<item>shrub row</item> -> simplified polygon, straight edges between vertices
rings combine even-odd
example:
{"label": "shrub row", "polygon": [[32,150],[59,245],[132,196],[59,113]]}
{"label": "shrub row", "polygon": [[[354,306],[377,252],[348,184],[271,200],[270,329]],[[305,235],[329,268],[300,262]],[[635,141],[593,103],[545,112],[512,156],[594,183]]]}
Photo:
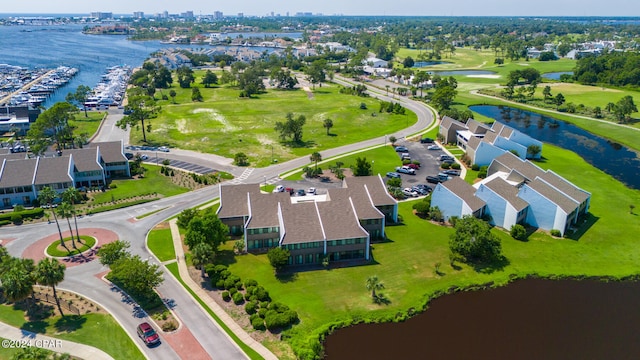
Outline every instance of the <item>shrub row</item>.
{"label": "shrub row", "polygon": [[44,214],[44,209],[42,208],[35,208],[33,209],[25,210],[18,212],[10,212],[2,214],[0,214],[0,221],[7,220],[11,222],[12,218],[12,216],[16,215],[20,215],[23,218],[41,218]]}

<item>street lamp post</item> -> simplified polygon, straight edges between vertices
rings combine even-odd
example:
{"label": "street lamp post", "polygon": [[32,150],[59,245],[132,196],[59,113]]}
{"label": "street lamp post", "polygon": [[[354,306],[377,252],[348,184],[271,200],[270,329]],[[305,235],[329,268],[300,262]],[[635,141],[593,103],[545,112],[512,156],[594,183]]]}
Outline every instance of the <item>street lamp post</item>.
{"label": "street lamp post", "polygon": [[372,162],[372,174],[375,175],[374,166],[374,160],[370,161]]}
{"label": "street lamp post", "polygon": [[272,143],[271,145],[271,163],[275,162],[274,161],[274,149]]}

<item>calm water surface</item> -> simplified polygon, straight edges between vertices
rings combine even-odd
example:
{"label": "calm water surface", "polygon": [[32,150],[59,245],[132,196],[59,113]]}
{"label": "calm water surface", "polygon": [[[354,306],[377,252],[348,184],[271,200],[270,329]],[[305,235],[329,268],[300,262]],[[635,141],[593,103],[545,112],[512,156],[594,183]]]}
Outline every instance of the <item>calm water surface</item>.
{"label": "calm water surface", "polygon": [[571,71],[566,71],[564,72],[554,72],[546,73],[542,74],[542,77],[548,79],[555,80],[559,80],[562,74],[563,75],[573,75],[573,72]]}
{"label": "calm water surface", "polygon": [[495,75],[496,73],[492,71],[484,70],[453,70],[451,71],[434,71],[434,75],[435,74],[442,76],[454,76],[458,75],[462,76],[477,75]]}
{"label": "calm water surface", "polygon": [[483,291],[465,292],[444,296],[433,301],[427,311],[402,323],[372,324],[363,324],[339,330],[327,337],[325,344],[326,360],[379,359],[536,359],[640,359],[640,313],[637,309],[640,302],[640,282],[558,281],[531,279],[518,281],[505,287]]}
{"label": "calm water surface", "polygon": [[[469,107],[473,111],[504,123],[537,139],[575,152],[589,163],[634,189],[640,189],[640,160],[636,152],[619,144],[595,135],[583,129],[572,124],[533,112],[505,106],[480,105]],[[544,156],[544,146],[542,155]]]}

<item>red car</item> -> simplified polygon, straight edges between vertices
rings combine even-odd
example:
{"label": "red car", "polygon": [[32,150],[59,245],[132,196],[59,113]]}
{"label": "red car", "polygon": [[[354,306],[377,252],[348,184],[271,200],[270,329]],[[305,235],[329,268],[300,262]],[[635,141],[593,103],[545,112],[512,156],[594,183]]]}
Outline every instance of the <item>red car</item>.
{"label": "red car", "polygon": [[416,164],[407,164],[409,165],[405,165],[412,169],[417,170],[419,170],[420,166]]}
{"label": "red car", "polygon": [[149,346],[154,344],[158,344],[160,341],[160,337],[149,323],[145,322],[138,325],[137,330],[138,335],[145,343],[145,344]]}

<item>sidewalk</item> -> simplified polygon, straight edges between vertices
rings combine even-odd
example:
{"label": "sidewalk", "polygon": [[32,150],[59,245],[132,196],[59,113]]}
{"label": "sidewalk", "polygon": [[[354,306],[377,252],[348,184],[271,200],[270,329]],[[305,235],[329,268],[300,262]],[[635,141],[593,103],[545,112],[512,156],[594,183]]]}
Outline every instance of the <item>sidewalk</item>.
{"label": "sidewalk", "polygon": [[[184,253],[177,223],[177,219],[173,219],[169,222],[177,259],[179,259],[178,266],[180,276],[186,285],[231,329],[232,332],[243,342],[261,355],[264,359],[273,360],[277,360],[277,357],[261,344],[255,340],[247,333],[196,283],[190,278],[185,261]],[[224,333],[226,333],[215,320],[211,319],[219,328]]]}
{"label": "sidewalk", "polygon": [[86,345],[65,340],[50,337],[23,330],[0,322],[0,337],[16,342],[14,343],[3,341],[2,346],[5,348],[14,347],[12,348],[31,346],[42,348],[59,353],[67,353],[71,356],[87,360],[113,360],[113,358],[102,350]]}

